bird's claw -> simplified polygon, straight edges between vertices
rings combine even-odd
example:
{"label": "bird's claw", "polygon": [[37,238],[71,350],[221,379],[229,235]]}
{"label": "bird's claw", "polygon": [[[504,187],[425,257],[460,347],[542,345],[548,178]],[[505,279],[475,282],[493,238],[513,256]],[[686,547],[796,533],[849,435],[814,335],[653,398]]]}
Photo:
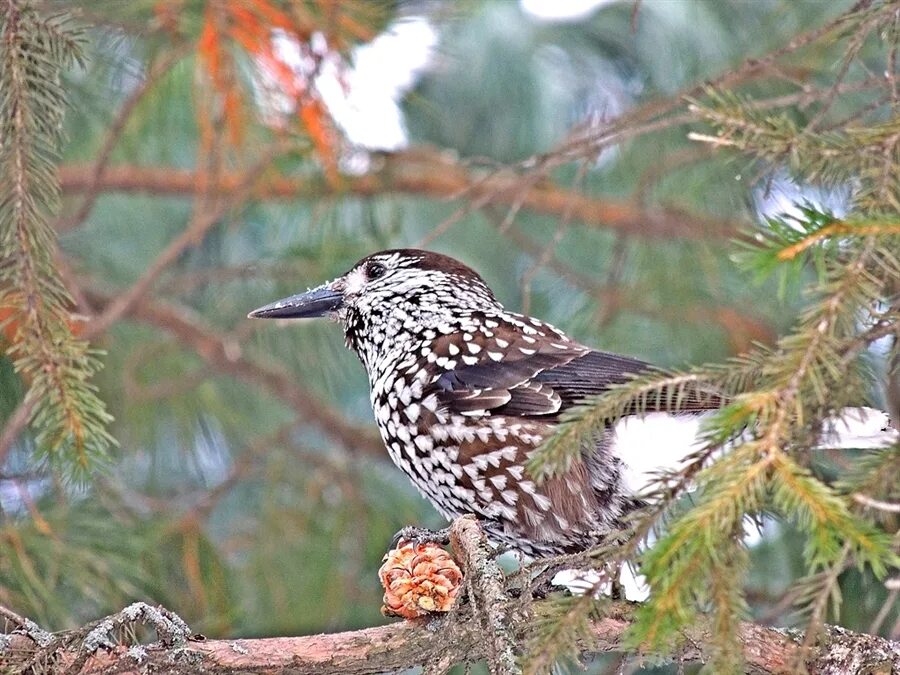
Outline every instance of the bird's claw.
{"label": "bird's claw", "polygon": [[402,543],[409,543],[415,546],[423,545],[427,543],[434,543],[442,545],[449,545],[449,528],[445,528],[435,531],[414,526],[406,526],[397,532],[393,537],[391,541],[391,549],[396,548]]}

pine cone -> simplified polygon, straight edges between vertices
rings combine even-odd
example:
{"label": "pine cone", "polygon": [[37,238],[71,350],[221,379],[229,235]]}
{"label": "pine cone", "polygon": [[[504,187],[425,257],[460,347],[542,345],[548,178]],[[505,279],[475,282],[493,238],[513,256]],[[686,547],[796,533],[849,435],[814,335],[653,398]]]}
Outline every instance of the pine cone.
{"label": "pine cone", "polygon": [[388,552],[379,571],[379,577],[385,590],[382,613],[389,616],[399,616],[410,619],[425,615],[430,612],[447,612],[452,608],[462,580],[462,573],[447,551],[435,544],[429,543],[417,545],[407,543]]}

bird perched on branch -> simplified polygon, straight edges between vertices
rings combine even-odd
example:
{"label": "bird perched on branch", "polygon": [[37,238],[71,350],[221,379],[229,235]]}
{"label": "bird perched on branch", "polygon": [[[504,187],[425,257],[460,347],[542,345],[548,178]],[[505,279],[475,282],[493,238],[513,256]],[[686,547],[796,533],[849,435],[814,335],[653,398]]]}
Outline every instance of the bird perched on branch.
{"label": "bird perched on branch", "polygon": [[[598,543],[634,503],[637,490],[658,461],[647,464],[653,446],[667,446],[681,458],[691,450],[690,438],[678,442],[679,428],[664,425],[672,416],[658,415],[658,427],[635,430],[652,447],[624,448],[625,428],[611,428],[581,449],[581,456],[566,473],[537,483],[525,466],[542,441],[551,435],[567,410],[652,367],[640,360],[592,349],[573,340],[548,323],[504,309],[478,273],[451,257],[423,250],[403,249],[379,252],[362,259],[343,276],[308,291],[258,308],[249,317],[285,319],[331,316],[342,323],[347,346],[359,356],[368,373],[372,408],[390,458],[406,473],[422,494],[449,520],[470,512],[479,517],[488,536],[496,543],[505,544],[536,557],[579,551]],[[695,413],[720,407],[725,401],[717,392],[698,388],[679,400],[679,413]],[[652,400],[641,415],[654,411]]]}

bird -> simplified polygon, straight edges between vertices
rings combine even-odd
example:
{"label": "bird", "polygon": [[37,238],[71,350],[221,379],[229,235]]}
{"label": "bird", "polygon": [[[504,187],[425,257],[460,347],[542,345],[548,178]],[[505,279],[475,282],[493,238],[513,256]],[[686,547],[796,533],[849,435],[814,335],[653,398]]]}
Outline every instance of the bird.
{"label": "bird", "polygon": [[[650,401],[640,417],[658,417],[656,430],[633,425],[640,447],[628,447],[628,423],[609,428],[581,448],[580,456],[565,473],[538,482],[528,473],[528,461],[573,408],[630,379],[657,370],[646,361],[585,346],[547,322],[505,309],[477,271],[450,256],[420,249],[391,249],[367,255],[337,279],[253,310],[248,317],[275,319],[333,318],[342,324],[346,346],[357,354],[368,375],[371,405],[379,432],[390,457],[426,499],[448,520],[474,513],[491,543],[537,558],[580,552],[595,546],[616,529],[625,515],[642,504],[640,493],[657,462],[646,459],[655,446],[676,446],[670,467],[689,454],[691,438],[680,444],[673,442],[684,427],[665,426],[673,420],[663,401]],[[696,417],[727,404],[725,394],[698,387],[679,401],[679,414]]]}

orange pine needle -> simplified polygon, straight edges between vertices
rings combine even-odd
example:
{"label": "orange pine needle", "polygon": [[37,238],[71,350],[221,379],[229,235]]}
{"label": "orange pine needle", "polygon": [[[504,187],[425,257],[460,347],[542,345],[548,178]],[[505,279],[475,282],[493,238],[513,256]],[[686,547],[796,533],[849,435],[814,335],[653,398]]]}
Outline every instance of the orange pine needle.
{"label": "orange pine needle", "polygon": [[295,35],[303,39],[308,39],[309,35],[298,26],[287,13],[281,10],[266,0],[253,0],[254,7],[261,17],[267,21],[269,25],[276,28],[280,28]]}
{"label": "orange pine needle", "polygon": [[309,136],[324,167],[327,178],[332,185],[337,185],[339,181],[339,174],[337,168],[337,158],[334,139],[334,132],[329,122],[329,118],[323,104],[318,98],[306,97],[300,102],[299,113],[300,119]]}
{"label": "orange pine needle", "polygon": [[900,224],[896,223],[861,225],[853,225],[841,222],[836,222],[827,226],[798,242],[778,252],[777,258],[782,261],[791,260],[804,251],[821,241],[837,235],[849,235],[860,236],[894,234],[900,234]]}

